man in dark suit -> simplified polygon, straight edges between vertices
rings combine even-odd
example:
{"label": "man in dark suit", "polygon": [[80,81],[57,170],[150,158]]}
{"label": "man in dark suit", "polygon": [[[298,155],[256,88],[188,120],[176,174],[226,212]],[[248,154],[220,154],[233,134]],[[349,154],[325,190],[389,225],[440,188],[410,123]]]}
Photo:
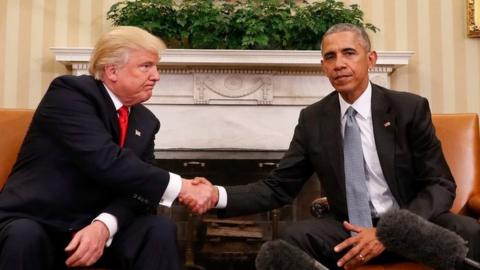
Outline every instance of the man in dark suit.
{"label": "man in dark suit", "polygon": [[168,206],[179,196],[190,195],[205,209],[212,206],[208,200],[214,190],[206,185],[194,187],[191,182],[154,165],[154,137],[160,126],[158,119],[141,103],[150,98],[155,84],[159,79],[157,68],[160,53],[165,47],[162,41],[145,31],[135,27],[117,27],[101,37],[95,47],[90,63],[89,71],[92,76],[60,76],[53,81],[39,105],[34,115],[17,160],[5,186],[0,194],[0,269],[62,269],[68,267],[88,266],[98,262],[119,269],[163,269],[168,270],[180,268],[176,242],[176,228],[172,222],[162,217],[149,214],[160,204]]}
{"label": "man in dark suit", "polygon": [[[328,198],[331,212],[319,219],[297,222],[283,233],[282,238],[300,248],[318,261],[332,269],[339,267],[350,269],[370,261],[390,260],[384,246],[377,239],[375,225],[382,213],[392,209],[404,208],[439,225],[455,231],[469,242],[469,257],[479,260],[480,226],[473,218],[455,215],[449,211],[454,199],[456,186],[444,157],[433,127],[428,103],[426,99],[410,93],[392,91],[371,83],[367,71],[375,65],[377,54],[370,49],[370,41],[364,29],[350,24],[338,24],[329,29],[322,40],[322,68],[336,90],[319,101],[302,110],[289,148],[279,165],[266,179],[248,185],[220,188],[220,198],[212,198],[225,208],[218,213],[224,217],[247,214],[276,208],[292,202],[304,184],[315,171]],[[349,208],[361,203],[357,198],[349,200],[348,191],[352,184],[346,184],[347,161],[351,163],[349,151],[344,145],[350,145],[345,142],[347,117],[346,112],[353,109],[354,122],[360,135],[357,146],[361,144],[360,163],[362,171],[353,177],[355,182],[363,181],[367,205],[367,220],[370,226],[349,223]],[[195,203],[186,203],[195,211]],[[359,213],[356,209],[351,214]]]}

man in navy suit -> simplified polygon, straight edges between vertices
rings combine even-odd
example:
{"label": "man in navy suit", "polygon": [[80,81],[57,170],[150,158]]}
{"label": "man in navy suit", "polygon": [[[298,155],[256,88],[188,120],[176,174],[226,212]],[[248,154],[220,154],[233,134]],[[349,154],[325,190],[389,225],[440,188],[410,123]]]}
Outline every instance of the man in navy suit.
{"label": "man in navy suit", "polygon": [[[90,63],[89,71],[92,76],[60,76],[52,82],[36,111],[13,169],[0,195],[0,269],[57,269],[95,265],[106,265],[119,269],[163,269],[168,270],[180,268],[176,242],[176,228],[172,222],[162,217],[149,214],[160,204],[170,206],[176,198],[189,194],[204,210],[212,206],[209,198],[215,190],[208,186],[193,186],[191,182],[154,165],[154,138],[160,126],[158,119],[141,103],[150,98],[155,84],[159,79],[157,68],[160,53],[165,47],[162,41],[145,31],[135,27],[117,27],[102,36],[95,46]],[[119,127],[119,117],[125,125]]]}
{"label": "man in navy suit", "polygon": [[[284,232],[282,238],[300,248],[321,263],[332,269],[342,268],[351,269],[371,261],[387,261],[395,259],[385,252],[385,247],[377,240],[375,224],[382,214],[391,209],[406,209],[432,222],[456,232],[468,242],[468,257],[478,260],[480,256],[480,225],[473,218],[455,215],[449,211],[453,203],[456,185],[443,155],[440,143],[435,134],[428,102],[425,98],[409,93],[388,90],[369,81],[368,70],[376,64],[377,54],[370,47],[370,40],[364,29],[350,24],[339,24],[331,27],[323,37],[322,46],[322,68],[335,90],[324,98],[302,110],[289,148],[279,165],[266,179],[248,185],[219,188],[220,197],[211,199],[225,207],[218,213],[223,217],[248,214],[273,209],[292,202],[304,184],[313,173],[317,174],[329,202],[331,212],[318,219],[296,222]],[[348,222],[346,177],[343,141],[347,111],[351,106],[356,112],[355,119],[359,127],[361,149],[363,153],[363,178],[366,183],[367,215],[373,226],[360,226]],[[195,211],[197,205],[184,197],[185,202]]]}

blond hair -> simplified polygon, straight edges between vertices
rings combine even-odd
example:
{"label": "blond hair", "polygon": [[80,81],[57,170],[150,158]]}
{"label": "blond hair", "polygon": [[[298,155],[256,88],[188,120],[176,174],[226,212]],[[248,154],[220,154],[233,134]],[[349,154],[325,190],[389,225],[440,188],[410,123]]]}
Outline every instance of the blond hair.
{"label": "blond hair", "polygon": [[133,50],[143,50],[159,54],[167,47],[161,39],[140,28],[131,26],[119,26],[102,35],[96,44],[90,59],[88,71],[94,77],[99,80],[102,78],[105,65],[114,64],[120,65],[125,64],[128,60],[129,52]]}

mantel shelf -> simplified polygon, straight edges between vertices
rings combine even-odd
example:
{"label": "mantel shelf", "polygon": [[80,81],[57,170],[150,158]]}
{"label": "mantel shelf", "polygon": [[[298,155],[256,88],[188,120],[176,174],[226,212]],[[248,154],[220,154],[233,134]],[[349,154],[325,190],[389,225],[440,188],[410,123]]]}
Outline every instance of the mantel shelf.
{"label": "mantel shelf", "polygon": [[[159,65],[164,66],[245,66],[280,67],[308,67],[313,68],[320,67],[320,51],[275,50],[220,50],[198,49],[167,49],[162,56]],[[54,47],[50,49],[54,54],[57,61],[62,63],[69,68],[75,63],[87,63],[93,48],[76,48]],[[386,51],[382,51],[378,53],[377,67],[387,66],[395,69],[401,66],[406,65],[413,54],[411,51],[398,51],[392,52]]]}

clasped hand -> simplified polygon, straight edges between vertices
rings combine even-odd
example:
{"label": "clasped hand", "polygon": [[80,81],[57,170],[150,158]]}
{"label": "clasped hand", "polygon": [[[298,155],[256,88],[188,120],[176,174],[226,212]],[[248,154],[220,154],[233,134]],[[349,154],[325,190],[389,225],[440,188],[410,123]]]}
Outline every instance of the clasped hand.
{"label": "clasped hand", "polygon": [[372,227],[368,228],[354,225],[345,221],[343,224],[345,229],[350,232],[356,232],[356,235],[349,238],[337,245],[334,249],[335,252],[341,252],[345,249],[350,248],[337,263],[337,267],[344,267],[344,269],[353,269],[367,262],[381,254],[386,249],[376,236],[376,228]]}
{"label": "clasped hand", "polygon": [[214,207],[215,207],[218,201],[218,189],[214,186],[206,179],[202,177],[196,177],[191,180],[186,179],[182,179],[182,187],[179,196],[179,202],[188,207],[191,212],[198,214],[202,214]]}

